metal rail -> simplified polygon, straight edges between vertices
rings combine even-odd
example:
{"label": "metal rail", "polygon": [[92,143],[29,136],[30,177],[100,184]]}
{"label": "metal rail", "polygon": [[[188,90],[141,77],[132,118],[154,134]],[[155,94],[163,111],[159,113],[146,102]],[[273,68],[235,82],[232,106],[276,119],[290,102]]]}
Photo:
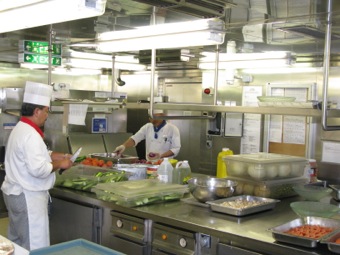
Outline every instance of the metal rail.
{"label": "metal rail", "polygon": [[332,6],[333,2],[332,0],[328,0],[327,3],[326,29],[325,38],[324,54],[323,69],[324,74],[323,79],[323,94],[322,121],[322,126],[323,130],[328,131],[340,130],[340,126],[338,125],[329,125],[327,124],[328,114],[327,104],[328,98],[328,91],[329,77],[330,57],[331,41],[331,37],[332,31],[331,33],[332,25]]}

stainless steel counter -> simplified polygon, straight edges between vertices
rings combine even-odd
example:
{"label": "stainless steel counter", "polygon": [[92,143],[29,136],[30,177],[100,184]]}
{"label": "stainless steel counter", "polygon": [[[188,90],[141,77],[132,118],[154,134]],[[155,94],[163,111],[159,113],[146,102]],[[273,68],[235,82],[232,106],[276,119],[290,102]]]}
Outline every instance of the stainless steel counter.
{"label": "stainless steel counter", "polygon": [[[295,214],[290,208],[289,203],[300,199],[297,197],[282,199],[273,210],[266,211],[246,216],[239,217],[227,215],[221,213],[213,212],[208,208],[190,204],[180,201],[146,206],[133,208],[127,208],[96,199],[95,194],[70,190],[61,188],[55,188],[50,191],[51,196],[73,202],[81,203],[109,209],[130,215],[151,220],[156,223],[166,224],[166,225],[199,233],[203,233],[212,237],[219,243],[222,243],[264,254],[283,255],[324,254],[332,254],[325,245],[320,245],[316,248],[306,248],[277,242],[272,238],[272,234],[268,229],[282,224],[297,218]],[[329,202],[331,198],[326,198],[323,202]]]}

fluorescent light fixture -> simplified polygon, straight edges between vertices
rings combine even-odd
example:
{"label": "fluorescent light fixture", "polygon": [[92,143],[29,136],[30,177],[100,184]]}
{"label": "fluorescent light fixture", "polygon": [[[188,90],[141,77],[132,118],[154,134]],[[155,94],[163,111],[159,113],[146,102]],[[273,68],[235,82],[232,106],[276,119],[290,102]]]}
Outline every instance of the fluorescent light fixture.
{"label": "fluorescent light fixture", "polygon": [[[224,62],[220,62],[218,66],[219,69],[226,69],[230,68],[234,69],[253,68],[262,68],[267,67],[265,68],[276,67],[287,67],[291,66],[291,61],[284,59],[269,59],[271,60],[266,60],[246,61],[236,61]],[[198,65],[199,69],[215,69],[215,63],[199,63]]]}
{"label": "fluorescent light fixture", "polygon": [[[96,69],[100,69],[104,68],[111,69],[112,67],[112,60],[110,61],[98,60],[90,59],[74,58],[70,58],[68,59],[63,59],[63,65],[71,67],[83,68]],[[127,70],[132,70],[139,71],[146,70],[146,66],[141,64],[135,63],[119,62],[115,61],[115,67],[116,69]]]}
{"label": "fluorescent light fixture", "polygon": [[[275,59],[284,59],[291,58],[291,52],[283,51],[267,51],[269,52],[253,53],[220,53],[219,56],[219,60],[222,61],[235,61],[254,60]],[[203,54],[205,56],[200,60],[203,62],[214,61],[216,53],[208,52],[202,52],[202,56]]]}
{"label": "fluorescent light fixture", "polygon": [[[82,52],[70,50],[70,51],[67,52],[63,54],[63,57],[72,58],[86,59],[97,60],[108,61],[112,62],[112,55],[99,54],[95,53]],[[138,64],[139,62],[138,58],[133,57],[135,56],[129,55],[125,55],[127,56],[115,56],[115,61],[119,62],[128,63],[134,63]]]}
{"label": "fluorescent light fixture", "polygon": [[264,69],[259,68],[255,69],[244,69],[243,72],[249,74],[287,74],[306,73],[312,73],[321,72],[322,70],[322,68],[309,67],[291,67],[289,68],[278,68],[272,69],[268,68]]}
{"label": "fluorescent light fixture", "polygon": [[12,1],[5,0],[1,0],[0,3],[0,11],[4,11],[5,10],[17,8],[33,4],[44,1],[45,0],[10,0]]}
{"label": "fluorescent light fixture", "polygon": [[[231,68],[235,69],[250,68],[264,68],[288,67],[292,65],[293,61],[292,54],[289,52],[267,52],[263,53],[244,53],[220,54],[219,58],[218,69],[226,69]],[[204,53],[205,57],[201,58],[198,65],[199,69],[215,69],[216,65],[215,60],[215,53]]]}
{"label": "fluorescent light fixture", "polygon": [[17,30],[24,29],[46,25],[63,22],[74,20],[87,18],[101,15],[105,12],[106,0],[31,0],[14,0],[0,0],[0,33],[9,32]]}
{"label": "fluorescent light fixture", "polygon": [[224,32],[224,22],[218,19],[215,18],[211,19],[203,19],[192,21],[171,23],[141,27],[130,30],[107,32],[102,33],[97,36],[97,50],[103,52],[111,52],[134,51],[152,49],[158,49],[175,48],[195,46],[214,45],[222,44],[224,41],[225,30]]}
{"label": "fluorescent light fixture", "polygon": [[75,68],[67,68],[59,67],[52,70],[53,75],[54,74],[67,75],[99,75],[102,73],[101,70],[97,69],[93,69]]}
{"label": "fluorescent light fixture", "polygon": [[24,63],[20,63],[20,68],[33,69],[47,69],[48,67],[48,65],[40,64]]}

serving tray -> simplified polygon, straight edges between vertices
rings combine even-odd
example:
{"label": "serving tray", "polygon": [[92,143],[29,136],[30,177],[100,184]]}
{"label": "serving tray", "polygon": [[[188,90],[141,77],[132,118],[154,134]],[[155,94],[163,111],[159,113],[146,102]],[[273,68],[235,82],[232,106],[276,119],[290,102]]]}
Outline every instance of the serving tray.
{"label": "serving tray", "polygon": [[[340,220],[318,217],[307,217],[303,218],[299,218],[279,226],[275,227],[269,229],[272,233],[273,238],[277,241],[288,243],[300,246],[311,248],[315,248],[322,239],[326,238],[331,235],[340,228]],[[302,226],[307,224],[312,225],[318,225],[324,227],[330,227],[334,229],[334,231],[320,238],[313,238],[303,237],[287,234],[285,232],[292,228]]]}
{"label": "serving tray", "polygon": [[242,216],[251,214],[267,210],[273,209],[280,200],[273,199],[254,196],[246,195],[242,195],[240,196],[236,196],[228,198],[205,202],[210,205],[212,211],[220,212],[232,215],[238,216]]}
{"label": "serving tray", "polygon": [[340,243],[336,243],[335,241],[340,238],[340,229],[325,237],[327,238],[322,238],[320,242],[321,243],[327,244],[328,249],[331,251],[335,253],[340,254]]}

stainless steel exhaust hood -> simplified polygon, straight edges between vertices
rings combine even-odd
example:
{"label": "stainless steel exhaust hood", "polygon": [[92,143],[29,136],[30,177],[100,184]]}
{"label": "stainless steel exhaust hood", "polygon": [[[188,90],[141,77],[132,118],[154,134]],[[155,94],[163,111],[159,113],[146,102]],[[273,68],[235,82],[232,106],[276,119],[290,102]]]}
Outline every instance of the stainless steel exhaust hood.
{"label": "stainless steel exhaust hood", "polygon": [[22,105],[24,89],[22,88],[1,88],[0,91],[0,107],[2,111],[13,115],[18,116],[20,115],[21,105]]}

